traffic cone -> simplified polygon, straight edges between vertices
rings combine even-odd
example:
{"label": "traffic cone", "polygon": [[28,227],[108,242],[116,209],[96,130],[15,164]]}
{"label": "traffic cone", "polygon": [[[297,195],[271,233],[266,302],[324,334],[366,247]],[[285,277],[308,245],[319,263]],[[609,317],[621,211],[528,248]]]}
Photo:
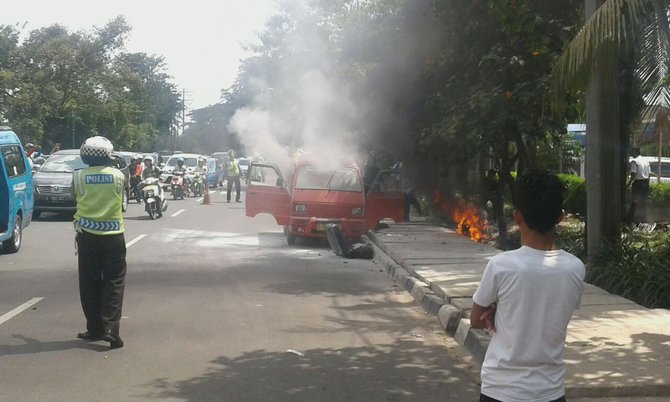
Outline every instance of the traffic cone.
{"label": "traffic cone", "polygon": [[202,205],[211,205],[210,195],[209,192],[208,185],[205,184],[205,191],[203,199]]}

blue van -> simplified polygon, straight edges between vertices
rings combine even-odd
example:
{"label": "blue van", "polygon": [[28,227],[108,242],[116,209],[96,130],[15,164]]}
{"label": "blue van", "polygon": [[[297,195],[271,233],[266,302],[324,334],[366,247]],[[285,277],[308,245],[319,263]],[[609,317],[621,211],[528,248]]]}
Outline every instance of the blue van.
{"label": "blue van", "polygon": [[30,164],[18,137],[8,126],[0,126],[0,240],[6,253],[15,253],[20,249],[23,229],[28,226],[32,218],[34,200],[33,195],[33,183]]}

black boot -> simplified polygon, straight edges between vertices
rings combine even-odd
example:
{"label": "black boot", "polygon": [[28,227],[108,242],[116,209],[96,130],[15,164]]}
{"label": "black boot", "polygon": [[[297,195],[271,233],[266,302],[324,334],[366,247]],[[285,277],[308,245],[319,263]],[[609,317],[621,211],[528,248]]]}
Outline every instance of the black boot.
{"label": "black boot", "polygon": [[124,342],[123,341],[118,334],[114,334],[110,332],[106,332],[103,337],[104,341],[109,342],[110,344],[110,348],[113,349],[120,348],[124,346]]}

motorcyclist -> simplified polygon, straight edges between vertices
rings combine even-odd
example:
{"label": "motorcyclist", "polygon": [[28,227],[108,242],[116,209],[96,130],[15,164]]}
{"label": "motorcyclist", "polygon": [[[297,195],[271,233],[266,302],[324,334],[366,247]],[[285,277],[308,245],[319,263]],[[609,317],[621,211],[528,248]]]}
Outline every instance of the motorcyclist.
{"label": "motorcyclist", "polygon": [[183,184],[182,185],[187,188],[190,182],[189,178],[187,176],[187,172],[188,174],[187,168],[184,163],[184,158],[180,157],[177,161],[177,166],[174,168],[173,173],[182,173],[183,180]]}
{"label": "motorcyclist", "polygon": [[[160,178],[161,172],[159,168],[153,165],[153,155],[145,155],[143,159],[144,163],[144,167],[142,168],[141,175],[141,180],[145,180],[148,178]],[[159,185],[159,195],[162,196],[163,189],[162,185]]]}
{"label": "motorcyclist", "polygon": [[151,177],[160,178],[161,173],[159,168],[153,165],[153,156],[149,155],[145,155],[143,159],[144,161],[144,166],[142,170],[141,176],[142,180]]}
{"label": "motorcyclist", "polygon": [[128,165],[129,171],[130,179],[129,183],[131,188],[132,194],[137,194],[137,185],[142,181],[141,174],[142,170],[141,168],[142,156],[136,153],[131,159],[129,166]]}

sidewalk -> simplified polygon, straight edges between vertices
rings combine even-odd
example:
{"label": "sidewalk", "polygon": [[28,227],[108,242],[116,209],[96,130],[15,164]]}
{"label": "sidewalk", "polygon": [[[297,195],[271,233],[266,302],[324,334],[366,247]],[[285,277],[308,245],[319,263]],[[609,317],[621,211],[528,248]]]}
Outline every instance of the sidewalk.
{"label": "sidewalk", "polygon": [[[581,308],[576,311],[569,326],[564,359],[567,363],[566,392],[568,397],[626,397],[661,396],[670,398],[670,311],[662,309],[648,309],[591,285],[585,284]],[[424,309],[438,318],[443,327],[481,363],[490,338],[485,331],[469,328],[469,311],[472,305],[472,299],[488,259],[500,251],[490,245],[473,242],[449,229],[422,223],[389,224],[389,229],[369,233],[368,237],[383,253],[376,250],[375,261],[384,267],[387,273],[403,284],[405,288]]]}

